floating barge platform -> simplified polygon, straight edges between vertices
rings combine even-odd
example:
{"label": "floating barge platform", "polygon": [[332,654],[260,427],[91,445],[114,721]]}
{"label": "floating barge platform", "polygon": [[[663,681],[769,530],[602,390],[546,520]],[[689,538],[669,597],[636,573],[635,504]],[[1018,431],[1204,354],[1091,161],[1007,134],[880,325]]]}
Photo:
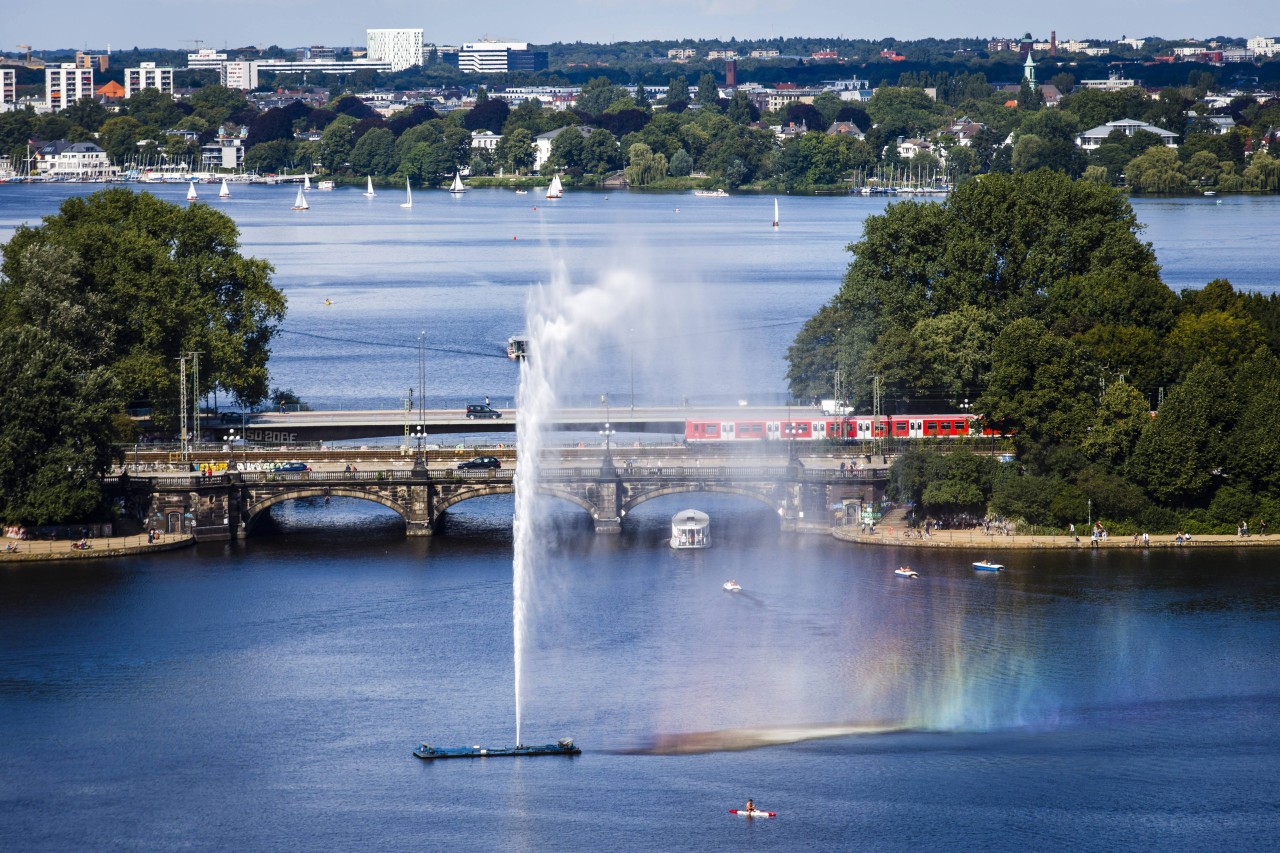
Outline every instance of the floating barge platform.
{"label": "floating barge platform", "polygon": [[581,755],[581,749],[576,746],[571,738],[560,738],[557,743],[537,746],[517,745],[513,747],[489,748],[478,746],[455,748],[438,748],[424,742],[412,752],[416,757],[426,760],[453,758],[479,758],[513,756],[562,755]]}

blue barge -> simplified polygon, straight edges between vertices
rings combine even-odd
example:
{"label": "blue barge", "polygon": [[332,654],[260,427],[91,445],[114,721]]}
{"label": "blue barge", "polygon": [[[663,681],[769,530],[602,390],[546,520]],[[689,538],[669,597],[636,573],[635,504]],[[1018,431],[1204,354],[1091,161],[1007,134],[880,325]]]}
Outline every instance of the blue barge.
{"label": "blue barge", "polygon": [[424,742],[412,752],[415,756],[425,760],[431,760],[449,758],[468,758],[551,755],[581,755],[581,749],[576,746],[571,738],[566,737],[560,739],[557,743],[538,746],[517,745],[513,747],[489,748],[477,746],[457,748],[438,748]]}

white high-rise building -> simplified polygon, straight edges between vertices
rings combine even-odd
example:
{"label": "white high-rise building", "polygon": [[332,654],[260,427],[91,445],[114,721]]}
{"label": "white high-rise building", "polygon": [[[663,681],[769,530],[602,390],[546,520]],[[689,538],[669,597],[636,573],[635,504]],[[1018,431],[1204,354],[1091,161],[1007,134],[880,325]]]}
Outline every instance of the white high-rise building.
{"label": "white high-rise building", "polygon": [[367,29],[366,34],[367,59],[376,62],[389,62],[394,73],[423,63],[423,29]]}
{"label": "white high-rise building", "polygon": [[227,88],[248,91],[258,88],[258,63],[254,61],[227,61],[220,64],[220,84]]}
{"label": "white high-rise building", "polygon": [[125,99],[129,98],[146,88],[153,88],[164,94],[173,95],[173,77],[174,69],[170,67],[157,67],[155,62],[142,62],[138,68],[126,68],[124,77]]}
{"label": "white high-rise building", "polygon": [[55,67],[47,66],[45,70],[46,107],[53,111],[61,110],[85,97],[92,97],[94,93],[94,74],[92,68],[78,68],[75,63],[62,63]]}

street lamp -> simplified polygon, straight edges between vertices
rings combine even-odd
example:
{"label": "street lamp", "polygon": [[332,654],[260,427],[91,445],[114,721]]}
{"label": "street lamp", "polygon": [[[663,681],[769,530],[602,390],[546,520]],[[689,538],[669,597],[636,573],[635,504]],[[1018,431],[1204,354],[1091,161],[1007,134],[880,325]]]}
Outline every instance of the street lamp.
{"label": "street lamp", "polygon": [[425,430],[424,425],[418,424],[414,430],[413,435],[417,440],[417,455],[413,466],[415,471],[425,471],[427,464],[423,454],[423,444],[425,436]]}
{"label": "street lamp", "polygon": [[605,453],[602,465],[602,468],[609,469],[613,469],[613,463],[611,455],[611,438],[617,431],[611,428],[610,417],[610,410],[607,395],[601,394],[601,400],[606,408],[606,420],[602,428],[599,432],[604,437],[605,443]]}
{"label": "street lamp", "polygon": [[233,472],[237,470],[237,464],[235,459],[234,448],[236,440],[240,437],[237,433],[236,428],[231,428],[228,433],[227,438],[229,454],[229,460],[227,468],[228,472]]}

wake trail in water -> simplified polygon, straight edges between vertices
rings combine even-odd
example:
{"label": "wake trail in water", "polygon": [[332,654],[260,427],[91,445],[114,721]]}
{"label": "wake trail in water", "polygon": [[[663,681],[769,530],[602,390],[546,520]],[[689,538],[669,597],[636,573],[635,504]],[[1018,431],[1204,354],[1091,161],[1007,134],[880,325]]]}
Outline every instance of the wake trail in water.
{"label": "wake trail in water", "polygon": [[619,754],[644,755],[690,755],[732,751],[741,751],[808,741],[863,736],[881,735],[921,730],[905,723],[892,721],[867,721],[788,725],[768,727],[752,727],[682,733],[658,733],[647,743],[612,751]]}

